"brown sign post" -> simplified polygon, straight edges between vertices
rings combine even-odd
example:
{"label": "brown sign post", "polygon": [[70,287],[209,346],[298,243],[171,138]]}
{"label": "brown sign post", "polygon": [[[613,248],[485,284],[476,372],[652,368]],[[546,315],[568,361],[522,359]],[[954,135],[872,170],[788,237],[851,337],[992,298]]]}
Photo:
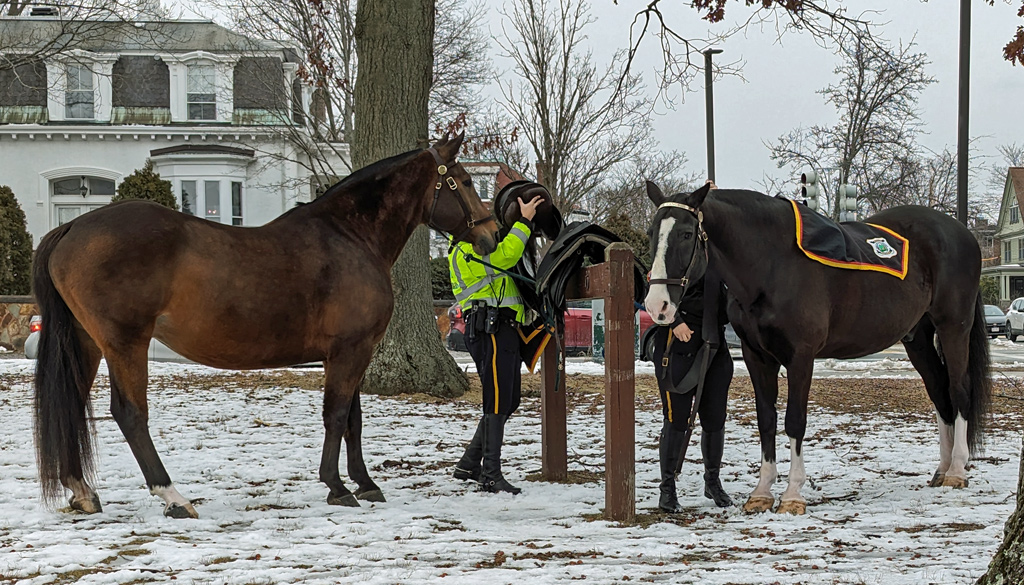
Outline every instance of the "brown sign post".
{"label": "brown sign post", "polygon": [[[605,249],[605,262],[582,269],[576,276],[575,287],[571,283],[565,295],[570,300],[603,298],[605,302],[605,449],[606,453],[605,504],[604,514],[607,519],[631,523],[635,518],[635,425],[634,332],[634,255],[626,243],[614,243]],[[557,351],[550,343],[542,358],[542,471],[545,478],[554,482],[567,478],[567,433],[564,371],[559,388],[554,388]]]}

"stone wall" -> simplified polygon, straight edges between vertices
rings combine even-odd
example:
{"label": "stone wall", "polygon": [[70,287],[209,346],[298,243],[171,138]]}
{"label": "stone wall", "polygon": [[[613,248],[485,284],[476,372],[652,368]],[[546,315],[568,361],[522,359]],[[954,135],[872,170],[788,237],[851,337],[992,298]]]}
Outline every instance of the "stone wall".
{"label": "stone wall", "polygon": [[32,296],[0,296],[0,346],[8,350],[21,351],[29,334],[29,323],[32,316],[39,313]]}

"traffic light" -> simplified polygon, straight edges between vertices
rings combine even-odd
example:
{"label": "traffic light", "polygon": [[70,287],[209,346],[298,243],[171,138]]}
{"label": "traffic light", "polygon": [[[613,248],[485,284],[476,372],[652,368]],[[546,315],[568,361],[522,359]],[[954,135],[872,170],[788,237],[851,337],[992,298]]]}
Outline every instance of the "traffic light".
{"label": "traffic light", "polygon": [[842,184],[839,188],[838,208],[840,221],[857,221],[857,216],[858,204],[857,202],[858,192],[856,185]]}
{"label": "traffic light", "polygon": [[817,211],[819,202],[818,200],[821,190],[818,184],[818,176],[816,171],[810,169],[801,173],[800,182],[801,182],[800,195],[806,202],[807,206],[813,211]]}

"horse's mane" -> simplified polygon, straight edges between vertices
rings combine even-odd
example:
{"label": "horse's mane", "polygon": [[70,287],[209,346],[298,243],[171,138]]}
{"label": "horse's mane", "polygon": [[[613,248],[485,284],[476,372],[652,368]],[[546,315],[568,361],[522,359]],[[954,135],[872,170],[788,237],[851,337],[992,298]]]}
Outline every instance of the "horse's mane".
{"label": "horse's mane", "polygon": [[319,197],[309,202],[298,205],[280,216],[284,217],[299,209],[306,209],[313,208],[326,201],[344,197],[351,198],[354,206],[362,211],[366,211],[379,206],[379,191],[366,183],[381,182],[390,176],[395,169],[422,152],[422,149],[415,149],[373,163],[355,171],[330,187]]}
{"label": "horse's mane", "polygon": [[718,189],[711,191],[706,202],[716,201],[743,213],[745,220],[754,223],[776,223],[779,219],[791,217],[792,214],[790,200],[771,196],[753,190],[735,189]]}

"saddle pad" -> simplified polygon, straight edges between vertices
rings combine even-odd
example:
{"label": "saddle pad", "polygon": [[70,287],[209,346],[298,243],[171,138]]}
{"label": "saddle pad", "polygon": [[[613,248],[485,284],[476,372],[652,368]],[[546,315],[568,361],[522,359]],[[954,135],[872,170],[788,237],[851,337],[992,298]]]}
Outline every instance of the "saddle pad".
{"label": "saddle pad", "polygon": [[791,199],[796,223],[796,241],[799,248],[808,258],[829,266],[846,269],[876,271],[895,276],[903,280],[907,274],[909,253],[909,241],[890,229],[874,224],[858,222],[846,222],[839,224]]}

